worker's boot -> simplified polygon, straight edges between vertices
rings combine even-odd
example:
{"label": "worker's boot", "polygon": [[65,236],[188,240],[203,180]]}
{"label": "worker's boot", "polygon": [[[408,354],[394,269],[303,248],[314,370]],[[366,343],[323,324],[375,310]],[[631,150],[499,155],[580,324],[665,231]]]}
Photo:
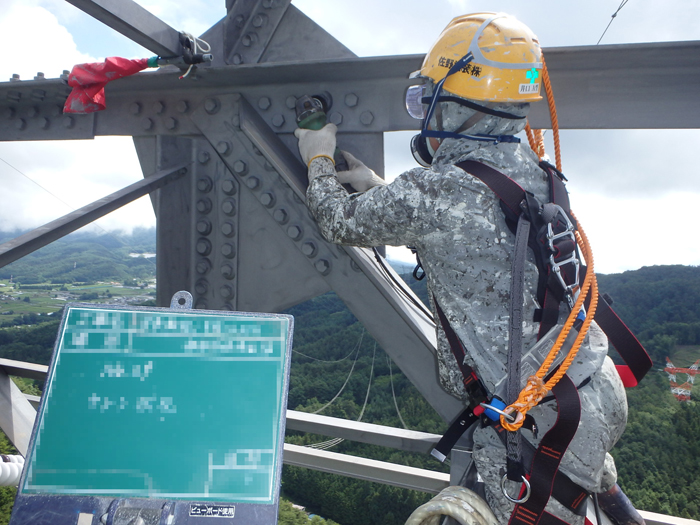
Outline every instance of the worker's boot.
{"label": "worker's boot", "polygon": [[617,483],[611,489],[606,492],[597,495],[599,506],[616,525],[645,525],[645,521],[633,505]]}

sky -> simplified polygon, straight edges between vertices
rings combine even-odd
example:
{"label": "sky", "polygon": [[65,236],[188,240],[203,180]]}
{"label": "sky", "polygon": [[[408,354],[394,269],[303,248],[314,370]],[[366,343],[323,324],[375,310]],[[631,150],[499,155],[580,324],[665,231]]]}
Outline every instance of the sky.
{"label": "sky", "polygon": [[[699,130],[568,130],[561,133],[563,164],[574,210],[591,240],[597,272],[614,273],[657,264],[700,265],[700,247],[692,228],[700,192],[696,144],[700,143]],[[359,56],[372,56],[425,53],[453,16],[476,11],[502,11],[516,16],[536,33],[544,47],[595,45],[621,3],[620,0],[588,0],[584,2],[501,0],[296,0],[292,3]],[[130,137],[99,137],[92,141],[0,142],[0,231],[34,228],[141,179],[141,172]],[[0,5],[0,33],[11,46],[0,64],[0,81],[7,81],[15,72],[26,81],[41,72],[53,79],[77,63],[102,60],[108,56],[147,57],[153,54],[96,21],[63,0],[1,0]],[[600,44],[608,44],[700,40],[700,3],[687,0],[629,0],[615,17]],[[137,2],[178,30],[201,34],[225,15],[225,0],[141,0]],[[86,227],[98,231],[129,231],[135,226],[154,226],[156,219],[147,196]],[[386,134],[385,170],[389,179],[416,165],[407,146],[413,131]],[[89,159],[111,159],[97,170]],[[407,252],[389,251],[393,257],[408,258]]]}

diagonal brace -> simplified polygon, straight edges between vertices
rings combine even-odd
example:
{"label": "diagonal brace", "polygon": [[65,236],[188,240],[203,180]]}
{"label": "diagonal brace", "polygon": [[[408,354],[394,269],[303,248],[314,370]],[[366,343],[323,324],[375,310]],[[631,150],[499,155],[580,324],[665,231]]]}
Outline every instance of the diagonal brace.
{"label": "diagonal brace", "polygon": [[145,9],[132,0],[65,0],[76,7],[140,45],[160,56],[168,57],[179,56],[183,54],[179,39],[179,32]]}
{"label": "diagonal brace", "polygon": [[155,190],[167,184],[184,176],[188,171],[188,165],[180,165],[157,173],[66,215],[5,243],[0,246],[0,268],[5,266],[26,255],[35,251],[60,238]]}

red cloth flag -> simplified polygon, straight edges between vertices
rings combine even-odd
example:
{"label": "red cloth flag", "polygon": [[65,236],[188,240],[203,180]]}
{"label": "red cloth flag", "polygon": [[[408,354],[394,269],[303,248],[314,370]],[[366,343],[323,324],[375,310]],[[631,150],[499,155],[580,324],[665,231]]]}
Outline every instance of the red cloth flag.
{"label": "red cloth flag", "polygon": [[104,88],[107,83],[113,80],[134,74],[148,67],[149,58],[132,60],[116,57],[109,57],[102,63],[87,63],[74,66],[68,78],[68,85],[73,88],[64,105],[63,113],[89,113],[104,110],[106,106]]}

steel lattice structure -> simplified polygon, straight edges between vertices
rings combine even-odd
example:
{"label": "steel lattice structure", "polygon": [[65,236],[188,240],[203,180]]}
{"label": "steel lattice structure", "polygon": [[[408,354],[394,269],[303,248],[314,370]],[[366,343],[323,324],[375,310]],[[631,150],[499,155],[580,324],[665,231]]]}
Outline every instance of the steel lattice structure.
{"label": "steel lattice structure", "polygon": [[[675,366],[668,357],[666,359],[667,365],[664,370],[669,376],[670,387],[673,394],[679,401],[684,402],[690,401],[691,397],[691,393],[694,383],[695,376],[700,373],[698,369],[700,364],[700,360],[698,360],[688,368],[675,367]],[[687,377],[686,381],[680,385],[677,383],[676,374],[685,374]]]}

